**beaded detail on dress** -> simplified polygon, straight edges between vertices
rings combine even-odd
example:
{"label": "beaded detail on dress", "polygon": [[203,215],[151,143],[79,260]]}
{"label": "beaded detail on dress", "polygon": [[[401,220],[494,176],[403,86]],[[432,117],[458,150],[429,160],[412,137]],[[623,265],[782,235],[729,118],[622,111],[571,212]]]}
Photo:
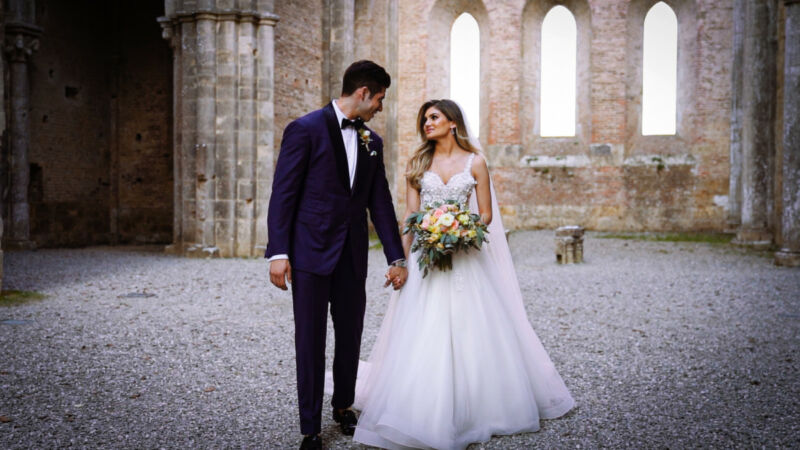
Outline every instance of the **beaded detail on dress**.
{"label": "beaded detail on dress", "polygon": [[477,182],[474,178],[471,173],[472,162],[475,155],[473,152],[468,158],[466,166],[464,170],[452,176],[445,184],[439,175],[431,171],[426,171],[423,175],[420,181],[421,188],[420,193],[420,201],[422,208],[427,207],[435,203],[441,203],[450,200],[466,205],[473,190]]}

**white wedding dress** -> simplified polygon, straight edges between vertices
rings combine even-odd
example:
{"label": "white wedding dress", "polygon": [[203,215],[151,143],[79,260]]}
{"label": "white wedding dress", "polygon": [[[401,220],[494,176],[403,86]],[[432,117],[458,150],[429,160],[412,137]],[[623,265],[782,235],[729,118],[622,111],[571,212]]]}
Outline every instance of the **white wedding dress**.
{"label": "white wedding dress", "polygon": [[[481,251],[454,254],[452,271],[431,270],[423,279],[414,253],[408,262],[409,276],[404,287],[393,295],[369,361],[361,364],[354,408],[362,410],[354,437],[355,442],[391,449],[416,448],[463,449],[471,443],[486,441],[493,435],[538,431],[540,419],[557,418],[574,407],[574,401],[528,321],[493,193],[494,221],[490,227],[489,241]],[[466,168],[445,183],[434,172],[426,172],[421,180],[421,205],[428,205],[436,201],[457,200],[477,211],[473,193],[476,182],[471,174],[472,154]]]}

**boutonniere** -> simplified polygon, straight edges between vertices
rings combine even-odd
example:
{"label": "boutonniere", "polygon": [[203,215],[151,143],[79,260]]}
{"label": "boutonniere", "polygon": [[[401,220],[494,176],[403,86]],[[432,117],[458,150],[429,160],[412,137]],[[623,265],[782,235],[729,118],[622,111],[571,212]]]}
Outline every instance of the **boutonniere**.
{"label": "boutonniere", "polygon": [[357,131],[361,140],[364,145],[365,149],[369,151],[369,156],[374,156],[377,154],[375,150],[370,150],[368,146],[372,141],[370,137],[371,133],[368,129],[364,128],[359,128]]}

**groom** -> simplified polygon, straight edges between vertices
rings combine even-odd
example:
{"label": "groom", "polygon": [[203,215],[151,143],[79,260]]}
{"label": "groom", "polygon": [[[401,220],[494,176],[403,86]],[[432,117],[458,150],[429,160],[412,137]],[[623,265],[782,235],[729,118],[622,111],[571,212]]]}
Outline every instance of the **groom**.
{"label": "groom", "polygon": [[321,448],[320,430],[325,370],[325,343],[329,302],[334,327],[335,343],[333,369],[334,391],[332,401],[334,420],[339,423],[343,433],[352,435],[357,421],[356,414],[349,408],[353,405],[366,299],[365,289],[368,247],[367,210],[382,243],[389,268],[385,277],[398,290],[405,282],[407,274],[397,221],[385,173],[382,139],[363,124],[380,111],[391,78],[382,67],[370,61],[358,61],[349,66],[344,75],[341,96],[323,108],[296,119],[285,128],[273,182],[268,214],[268,244],[266,252],[270,267],[270,281],[284,291],[291,282],[294,312],[297,377],[301,430],[304,437],[301,448]]}

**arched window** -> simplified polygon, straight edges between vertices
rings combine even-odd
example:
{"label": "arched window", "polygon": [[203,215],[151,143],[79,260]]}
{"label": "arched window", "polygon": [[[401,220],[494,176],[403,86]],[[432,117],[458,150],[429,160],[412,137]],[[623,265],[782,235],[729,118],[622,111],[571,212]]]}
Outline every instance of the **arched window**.
{"label": "arched window", "polygon": [[663,2],[658,2],[649,11],[645,17],[643,31],[642,92],[642,135],[672,135],[676,134],[677,84],[677,67],[678,25],[677,18],[673,10]]}
{"label": "arched window", "polygon": [[552,8],[546,15],[542,23],[541,52],[541,67],[540,135],[548,137],[565,136],[575,136],[576,108],[576,93],[577,29],[574,16],[566,7],[558,5]]}
{"label": "arched window", "polygon": [[468,13],[463,13],[453,23],[450,36],[450,98],[459,103],[466,114],[472,132],[477,138],[480,128],[480,33],[478,24],[474,17]]}

